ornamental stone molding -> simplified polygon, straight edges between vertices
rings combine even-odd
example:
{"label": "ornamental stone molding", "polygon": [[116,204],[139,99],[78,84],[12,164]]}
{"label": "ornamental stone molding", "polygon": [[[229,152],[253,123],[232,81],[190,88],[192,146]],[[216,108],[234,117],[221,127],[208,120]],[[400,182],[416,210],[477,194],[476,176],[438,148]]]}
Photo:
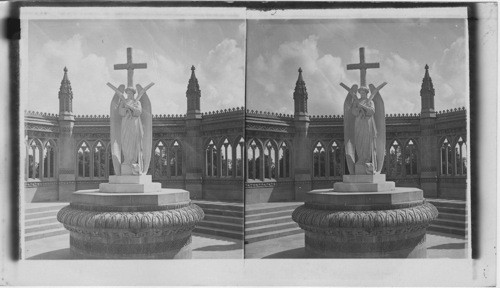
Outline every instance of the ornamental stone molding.
{"label": "ornamental stone molding", "polygon": [[[421,205],[399,209],[383,210],[356,211],[322,210],[317,206],[313,206],[306,204],[298,207],[292,214],[292,219],[299,224],[302,229],[330,235],[335,235],[338,237],[349,237],[357,235],[370,236],[374,236],[387,234],[404,233],[425,229],[437,217],[438,213],[437,209],[430,203],[425,202]],[[354,230],[342,230],[342,228],[349,228]]]}

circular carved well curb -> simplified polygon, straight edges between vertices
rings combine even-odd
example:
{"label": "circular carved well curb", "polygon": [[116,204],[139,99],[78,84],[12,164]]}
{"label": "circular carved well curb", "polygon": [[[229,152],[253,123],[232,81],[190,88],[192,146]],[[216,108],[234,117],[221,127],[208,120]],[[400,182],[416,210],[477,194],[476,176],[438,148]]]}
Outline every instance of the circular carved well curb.
{"label": "circular carved well curb", "polygon": [[347,211],[324,210],[309,208],[305,205],[300,206],[293,211],[292,218],[302,229],[316,233],[343,236],[380,236],[384,234],[392,234],[407,233],[427,228],[433,220],[437,218],[438,212],[436,208],[430,203],[425,202],[421,205],[407,208],[388,210]]}

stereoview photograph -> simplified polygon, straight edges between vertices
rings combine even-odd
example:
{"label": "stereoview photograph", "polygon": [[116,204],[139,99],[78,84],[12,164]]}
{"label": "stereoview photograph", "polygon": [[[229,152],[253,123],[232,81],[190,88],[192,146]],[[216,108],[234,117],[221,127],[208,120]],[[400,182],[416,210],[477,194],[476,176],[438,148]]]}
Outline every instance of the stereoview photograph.
{"label": "stereoview photograph", "polygon": [[468,237],[468,148],[468,43],[466,18],[434,19],[419,18],[331,19],[257,19],[247,21],[247,49],[246,128],[248,164],[245,185],[245,258],[468,258],[470,251]]}
{"label": "stereoview photograph", "polygon": [[112,12],[104,17],[77,19],[58,19],[56,12],[53,19],[38,19],[36,10],[23,21],[23,37],[21,41],[21,73],[25,80],[21,89],[24,108],[24,186],[22,190],[23,236],[22,255],[24,259],[170,259],[243,258],[244,93],[245,77],[245,20],[232,17],[215,19],[121,19]]}

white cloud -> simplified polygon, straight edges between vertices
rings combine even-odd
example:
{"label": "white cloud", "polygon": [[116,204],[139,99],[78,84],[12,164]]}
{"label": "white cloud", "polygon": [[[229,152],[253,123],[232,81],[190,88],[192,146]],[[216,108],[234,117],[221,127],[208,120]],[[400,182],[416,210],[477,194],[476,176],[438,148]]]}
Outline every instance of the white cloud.
{"label": "white cloud", "polygon": [[460,37],[450,45],[450,47],[444,50],[442,56],[437,62],[432,65],[432,70],[430,71],[436,93],[435,102],[437,111],[450,108],[465,106],[465,102],[467,98],[468,93],[466,85],[468,76],[466,62],[467,57],[465,47],[466,43],[464,38]]}
{"label": "white cloud", "polygon": [[293,114],[293,93],[298,75],[297,70],[300,66],[303,70],[303,76],[308,92],[308,109],[310,114],[337,114],[341,113],[344,97],[344,91],[338,84],[345,79],[345,75],[341,59],[328,54],[320,57],[317,45],[319,38],[315,35],[312,35],[300,42],[296,41],[282,43],[276,53],[270,56],[261,55],[249,64],[249,79],[252,86],[248,88],[247,103],[249,109],[271,111],[278,111],[282,113]]}
{"label": "white cloud", "polygon": [[[63,67],[67,67],[69,71],[68,75],[72,85],[73,95],[73,109],[76,114],[107,114],[109,107],[106,109],[105,105],[96,105],[96,103],[108,103],[110,96],[102,92],[106,89],[105,82],[110,76],[107,63],[105,58],[94,54],[90,54],[84,55],[82,47],[84,40],[82,36],[77,34],[65,41],[49,41],[40,48],[30,52],[33,58],[29,66],[28,97],[28,105],[27,109],[55,113],[59,111],[58,96],[60,81],[54,81],[54,79],[62,79],[63,75]],[[43,97],[37,97],[32,95],[43,95]]]}
{"label": "white cloud", "polygon": [[[249,64],[249,83],[251,83],[247,97],[250,109],[263,110],[286,110],[286,113],[293,113],[293,91],[297,77],[297,68],[302,66],[309,97],[309,114],[342,114],[346,91],[338,84],[342,82],[349,86],[353,84],[359,84],[359,70],[353,71],[347,71],[342,59],[331,54],[319,55],[318,46],[319,37],[312,35],[302,41],[295,41],[282,43],[273,55],[260,55]],[[365,49],[365,58],[367,62],[380,62],[380,69],[369,69],[367,73],[367,84],[371,83],[377,86],[384,82],[388,82],[381,92],[385,105],[386,113],[418,113],[420,109],[420,97],[419,93],[424,70],[424,64],[412,59],[406,59],[396,53],[385,54],[375,49]],[[350,54],[351,63],[359,63],[359,49],[353,49]]]}
{"label": "white cloud", "polygon": [[239,46],[237,41],[233,39],[224,39],[213,49],[208,53],[208,57],[200,65],[200,69],[195,71],[202,91],[201,106],[203,111],[211,111],[229,108],[244,106],[245,86],[245,57],[243,49]]}

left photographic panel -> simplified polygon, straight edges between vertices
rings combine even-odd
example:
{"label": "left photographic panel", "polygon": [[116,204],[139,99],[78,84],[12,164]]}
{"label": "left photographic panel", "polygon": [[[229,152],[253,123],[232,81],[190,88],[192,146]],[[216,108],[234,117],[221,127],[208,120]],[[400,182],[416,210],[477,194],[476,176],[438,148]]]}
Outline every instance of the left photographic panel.
{"label": "left photographic panel", "polygon": [[243,259],[243,175],[245,103],[245,56],[246,26],[244,9],[192,8],[173,8],[77,7],[71,8],[30,7],[21,9],[20,74],[20,184],[21,259]]}

